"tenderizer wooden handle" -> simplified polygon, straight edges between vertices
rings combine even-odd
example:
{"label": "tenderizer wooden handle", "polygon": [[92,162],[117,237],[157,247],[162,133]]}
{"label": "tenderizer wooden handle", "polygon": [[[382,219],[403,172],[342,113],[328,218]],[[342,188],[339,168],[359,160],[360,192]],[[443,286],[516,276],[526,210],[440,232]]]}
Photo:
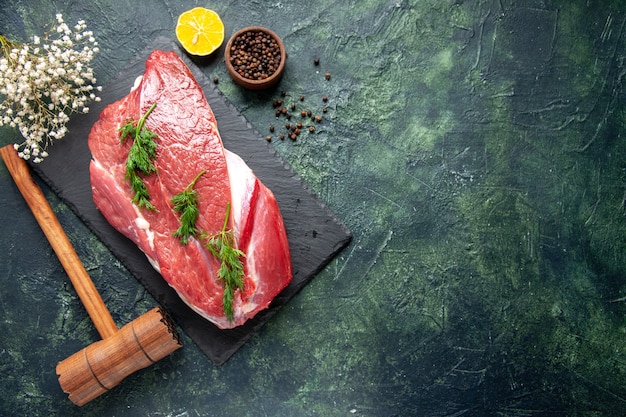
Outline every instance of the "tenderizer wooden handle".
{"label": "tenderizer wooden handle", "polygon": [[103,340],[96,342],[66,359],[58,363],[56,370],[61,388],[68,394],[71,401],[80,406],[107,392],[118,384],[131,373],[144,368],[168,355],[183,346],[172,322],[161,308],[155,308],[127,324],[119,330],[45,197],[31,176],[29,168],[25,161],[19,157],[12,146],[0,147],[0,154],[19,189],[70,278],[81,300]]}
{"label": "tenderizer wooden handle", "polygon": [[26,162],[19,156],[11,144],[0,149],[0,154],[16,184],[68,275],[78,295],[101,337],[105,339],[117,333],[118,329],[103,301],[50,206],[45,196],[30,174],[30,170]]}

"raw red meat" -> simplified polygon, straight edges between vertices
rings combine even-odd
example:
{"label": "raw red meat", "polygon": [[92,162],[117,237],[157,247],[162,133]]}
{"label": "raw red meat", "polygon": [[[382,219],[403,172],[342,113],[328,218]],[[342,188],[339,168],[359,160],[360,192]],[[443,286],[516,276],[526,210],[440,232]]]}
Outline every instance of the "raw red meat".
{"label": "raw red meat", "polygon": [[[138,86],[125,97],[105,108],[91,130],[88,141],[92,156],[90,171],[94,202],[111,225],[136,243],[163,277],[192,309],[221,328],[231,328],[242,324],[266,307],[292,279],[290,253],[283,221],[273,193],[260,182],[243,160],[223,147],[214,116],[202,90],[187,67],[174,52],[153,51],[146,63],[146,70]],[[232,206],[229,221],[239,249],[244,252],[245,289],[235,293],[233,322],[226,318],[223,309],[223,282],[216,276],[220,262],[198,240],[191,238],[185,246],[172,234],[179,227],[179,214],[172,210],[171,198],[185,188],[201,170],[207,170],[194,187],[198,193],[200,215],[195,226],[199,229],[213,234],[222,230],[228,202]],[[156,164],[158,172],[144,179],[156,212],[141,208],[131,203],[132,193],[125,175],[125,164],[132,139],[121,144],[118,129],[130,119],[137,120],[156,102],[156,106],[146,120],[145,127],[158,135]]]}

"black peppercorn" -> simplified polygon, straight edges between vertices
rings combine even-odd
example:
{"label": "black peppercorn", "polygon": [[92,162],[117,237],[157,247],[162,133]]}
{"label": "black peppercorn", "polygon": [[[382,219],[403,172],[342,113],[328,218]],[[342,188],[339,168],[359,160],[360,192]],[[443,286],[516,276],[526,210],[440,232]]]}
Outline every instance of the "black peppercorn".
{"label": "black peppercorn", "polygon": [[314,60],[314,65],[317,65],[315,66],[319,65],[320,61],[320,59],[316,57]]}
{"label": "black peppercorn", "polygon": [[278,69],[281,59],[280,48],[278,42],[274,39],[261,31],[248,31],[238,36],[235,40],[230,50],[231,55],[230,62],[237,73],[246,78],[256,80],[260,80],[270,77]]}
{"label": "black peppercorn", "polygon": [[328,71],[325,75],[326,80],[330,80],[331,76],[331,75]]}

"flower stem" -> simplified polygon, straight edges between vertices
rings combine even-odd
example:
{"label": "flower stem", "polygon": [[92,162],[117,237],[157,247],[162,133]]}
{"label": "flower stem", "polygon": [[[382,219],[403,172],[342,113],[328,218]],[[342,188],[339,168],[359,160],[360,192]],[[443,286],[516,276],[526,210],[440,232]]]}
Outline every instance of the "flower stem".
{"label": "flower stem", "polygon": [[10,54],[13,49],[15,49],[16,45],[7,38],[7,37],[0,33],[0,47],[2,48],[2,52],[6,59],[13,65],[14,65],[14,61],[10,59]]}

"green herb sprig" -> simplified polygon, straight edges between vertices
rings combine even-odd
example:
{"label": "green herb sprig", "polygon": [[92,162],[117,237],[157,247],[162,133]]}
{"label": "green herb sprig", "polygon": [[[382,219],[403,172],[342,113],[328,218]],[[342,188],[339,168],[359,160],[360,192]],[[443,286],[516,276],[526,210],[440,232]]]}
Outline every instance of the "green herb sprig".
{"label": "green herb sprig", "polygon": [[146,119],[156,106],[155,102],[140,119],[137,123],[131,120],[119,129],[120,135],[120,142],[124,143],[130,136],[133,140],[127,159],[126,166],[125,179],[129,181],[132,190],[134,194],[132,201],[139,207],[144,207],[151,210],[157,210],[150,201],[150,196],[141,176],[139,174],[149,175],[156,172],[157,169],[153,162],[156,158],[157,143],[154,140],[158,135],[144,128]]}
{"label": "green herb sprig", "polygon": [[234,294],[236,289],[244,290],[244,272],[242,258],[246,256],[244,252],[235,247],[235,240],[233,231],[227,228],[230,212],[230,203],[228,203],[226,209],[226,214],[222,230],[216,234],[208,235],[203,235],[206,240],[206,246],[209,250],[217,259],[221,260],[221,265],[218,271],[218,278],[224,282],[223,307],[227,319],[232,322],[234,317],[234,311],[233,306]]}
{"label": "green herb sprig", "polygon": [[198,203],[198,194],[194,187],[199,178],[207,171],[203,169],[184,190],[172,197],[171,202],[175,211],[181,213],[180,220],[180,224],[178,228],[174,233],[174,236],[179,238],[180,242],[183,244],[188,244],[188,239],[192,236],[196,237],[197,231],[195,225],[199,214]]}

